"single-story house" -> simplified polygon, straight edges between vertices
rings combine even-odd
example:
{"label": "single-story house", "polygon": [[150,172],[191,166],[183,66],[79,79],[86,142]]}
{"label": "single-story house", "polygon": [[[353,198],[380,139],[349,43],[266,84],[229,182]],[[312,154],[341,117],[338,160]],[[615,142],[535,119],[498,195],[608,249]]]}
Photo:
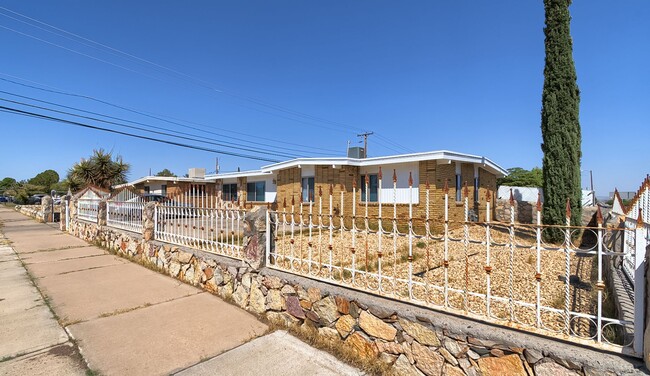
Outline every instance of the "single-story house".
{"label": "single-story house", "polygon": [[[337,216],[341,209],[340,194],[344,192],[344,213],[346,217],[352,215],[353,190],[356,183],[357,217],[364,216],[367,199],[370,216],[377,216],[379,201],[384,206],[391,206],[396,202],[400,219],[407,216],[409,200],[413,205],[414,218],[425,218],[426,187],[428,182],[430,195],[430,218],[439,223],[443,220],[444,190],[446,185],[449,190],[450,220],[459,221],[463,219],[463,188],[467,183],[470,208],[483,221],[488,190],[494,198],[497,187],[496,179],[507,174],[506,170],[485,157],[443,150],[437,151],[367,158],[334,157],[328,158],[299,158],[264,166],[257,170],[230,172],[205,175],[202,169],[191,169],[189,178],[149,176],[141,178],[127,184],[140,193],[162,194],[172,198],[183,194],[217,196],[225,202],[245,203],[249,207],[253,205],[270,205],[273,209],[284,210],[285,202],[289,211],[292,200],[297,207],[301,197],[305,203],[311,200],[317,203],[319,192],[323,191],[323,207],[325,213],[329,203],[329,191],[332,186],[334,211]],[[392,217],[392,210],[384,209],[383,214],[384,218]],[[393,191],[393,176],[397,178],[395,191]],[[412,180],[413,188],[409,191],[409,175]],[[381,188],[379,184],[379,174],[380,168],[382,172]],[[368,192],[366,192],[366,177],[368,181]]]}
{"label": "single-story house", "polygon": [[[430,217],[438,221],[443,220],[444,188],[447,183],[449,190],[450,220],[463,220],[463,200],[462,189],[467,183],[471,210],[479,216],[484,209],[488,190],[494,195],[497,189],[496,179],[507,174],[506,170],[485,157],[448,151],[433,151],[419,153],[367,158],[334,157],[330,158],[300,158],[264,166],[256,170],[205,175],[205,181],[215,183],[224,200],[245,202],[250,205],[271,204],[274,209],[284,210],[285,201],[289,211],[292,200],[297,206],[301,196],[304,202],[311,200],[318,203],[318,194],[322,189],[324,210],[329,203],[328,195],[332,185],[334,197],[333,203],[335,214],[339,213],[341,203],[340,194],[344,191],[344,215],[351,215],[353,185],[356,181],[356,194],[357,216],[364,216],[366,199],[369,207],[369,215],[376,216],[379,201],[384,205],[392,205],[396,201],[398,208],[398,215],[402,218],[408,214],[408,203],[412,200],[415,218],[425,218],[426,187],[428,182],[430,189]],[[412,179],[412,197],[409,196],[409,175]],[[397,189],[393,192],[393,175],[397,178]],[[392,215],[392,210],[385,209],[383,215]],[[380,167],[382,172],[381,188],[379,184],[379,175]],[[366,176],[369,183],[366,193]]]}

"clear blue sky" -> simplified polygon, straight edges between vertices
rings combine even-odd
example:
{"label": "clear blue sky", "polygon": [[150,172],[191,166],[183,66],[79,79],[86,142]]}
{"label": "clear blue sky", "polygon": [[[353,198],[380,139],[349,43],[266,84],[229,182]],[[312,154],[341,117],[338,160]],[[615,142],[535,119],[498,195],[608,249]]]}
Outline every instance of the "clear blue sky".
{"label": "clear blue sky", "polygon": [[[204,141],[229,143],[220,134],[281,148],[308,149],[304,154],[344,155],[348,139],[355,144],[362,129],[378,133],[369,137],[370,156],[445,149],[487,156],[505,168],[542,166],[540,119],[544,56],[544,15],[542,1],[453,2],[335,1],[56,1],[5,0],[0,15],[0,44],[5,48],[0,63],[0,77],[93,97],[144,112],[180,119],[198,130],[185,128],[89,100],[46,92],[0,81],[3,91],[191,134]],[[613,189],[634,190],[650,170],[650,154],[647,149],[650,127],[650,2],[646,0],[612,1],[576,0],[571,8],[575,60],[581,94],[582,169],[593,170],[595,187],[600,197]],[[172,146],[0,112],[0,176],[27,179],[46,169],[56,169],[62,176],[73,163],[101,148],[114,151],[132,165],[130,180],[167,168],[182,176],[192,166],[213,171],[217,154]],[[11,13],[7,9],[186,75],[181,75],[103,48],[93,48],[15,20],[47,27]],[[256,168],[268,163],[219,154],[222,171]],[[72,119],[72,117],[1,101],[0,105]],[[87,120],[78,121],[140,134],[146,133]],[[175,141],[217,149],[223,147],[186,140]],[[0,98],[24,102],[32,101],[1,93]],[[237,141],[254,150],[263,146]],[[5,28],[60,45],[55,46]],[[583,186],[589,186],[587,171],[583,176]],[[263,158],[286,159],[265,154]]]}

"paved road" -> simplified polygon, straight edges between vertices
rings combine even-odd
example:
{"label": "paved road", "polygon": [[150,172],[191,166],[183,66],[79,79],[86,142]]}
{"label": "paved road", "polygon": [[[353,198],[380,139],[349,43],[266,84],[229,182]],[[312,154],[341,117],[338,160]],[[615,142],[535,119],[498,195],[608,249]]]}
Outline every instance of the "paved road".
{"label": "paved road", "polygon": [[[87,364],[92,370],[104,375],[165,375],[180,372],[184,375],[246,375],[260,372],[267,375],[305,374],[333,375],[361,373],[324,353],[310,348],[287,334],[273,334],[240,346],[267,333],[267,326],[248,313],[208,293],[105,252],[48,225],[38,223],[12,210],[0,207],[0,230],[12,244],[0,247],[0,338],[11,338],[11,341],[0,341],[0,374],[85,375]],[[56,316],[52,314],[41,295],[45,296]],[[269,359],[283,359],[284,363],[273,362],[272,368]],[[243,363],[237,359],[251,359]]]}

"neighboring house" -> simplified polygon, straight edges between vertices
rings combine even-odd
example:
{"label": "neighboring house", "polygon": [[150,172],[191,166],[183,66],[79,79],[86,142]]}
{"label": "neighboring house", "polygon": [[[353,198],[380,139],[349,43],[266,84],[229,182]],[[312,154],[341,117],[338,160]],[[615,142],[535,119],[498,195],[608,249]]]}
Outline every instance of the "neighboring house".
{"label": "neighboring house", "polygon": [[[497,199],[502,200],[509,200],[511,192],[514,201],[527,202],[535,204],[539,198],[543,205],[544,199],[544,192],[542,187],[522,187],[502,185],[498,187]],[[595,191],[582,189],[581,204],[583,207],[596,205]]]}
{"label": "neighboring house", "polygon": [[[275,209],[284,210],[285,202],[289,211],[292,199],[297,208],[301,195],[304,202],[311,200],[317,204],[321,189],[323,194],[323,207],[328,208],[330,185],[333,189],[333,205],[336,216],[341,212],[340,192],[344,192],[344,212],[346,216],[352,215],[353,187],[356,181],[356,194],[357,216],[362,217],[365,213],[365,203],[367,198],[370,216],[377,216],[379,200],[383,205],[390,206],[396,201],[400,218],[408,214],[408,205],[411,200],[414,206],[414,218],[425,218],[426,186],[428,181],[430,188],[430,218],[440,221],[443,217],[444,193],[445,182],[449,189],[450,220],[463,220],[463,186],[467,183],[471,210],[482,218],[488,192],[493,196],[496,190],[496,179],[507,174],[504,169],[485,157],[447,151],[428,152],[369,158],[349,158],[345,157],[323,158],[300,158],[264,166],[258,170],[207,175],[204,180],[214,182],[223,199],[244,202],[256,205],[272,204]],[[387,209],[383,213],[384,218],[392,216],[392,211]],[[413,190],[409,190],[409,174],[412,178]],[[379,173],[380,167],[382,172],[381,188],[379,184]],[[365,184],[366,175],[369,181],[368,193]],[[395,192],[393,178],[394,174],[397,179]]]}
{"label": "neighboring house", "polygon": [[72,196],[72,200],[84,199],[91,200],[100,200],[109,196],[109,192],[101,188],[94,186],[87,186]]}
{"label": "neighboring house", "polygon": [[[136,192],[142,194],[153,194],[160,195],[172,198],[177,197],[185,193],[195,191],[206,192],[205,169],[195,168],[191,168],[187,177],[175,177],[153,176],[146,176],[127,183],[114,186],[113,189],[119,189],[125,187],[131,187]],[[207,182],[213,185],[214,182]]]}

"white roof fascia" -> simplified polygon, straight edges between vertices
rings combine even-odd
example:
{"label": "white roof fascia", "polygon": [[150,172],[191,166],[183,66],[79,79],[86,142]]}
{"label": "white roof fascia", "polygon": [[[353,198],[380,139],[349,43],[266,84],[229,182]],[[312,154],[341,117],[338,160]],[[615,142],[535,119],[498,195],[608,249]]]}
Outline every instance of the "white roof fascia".
{"label": "white roof fascia", "polygon": [[299,158],[268,165],[262,166],[260,170],[254,170],[206,175],[205,180],[215,180],[232,178],[265,176],[271,174],[277,170],[305,165],[344,166],[358,166],[360,167],[402,163],[416,162],[428,160],[448,160],[476,164],[489,171],[497,175],[506,176],[507,171],[487,158],[479,156],[444,150],[435,151],[388,156],[384,156],[361,159],[343,157],[317,158]]}
{"label": "white roof fascia", "polygon": [[174,177],[152,176],[146,176],[123,184],[112,186],[116,189],[128,186],[133,186],[145,182],[157,181],[162,182],[203,182],[206,180],[202,178],[196,178]]}
{"label": "white roof fascia", "polygon": [[304,165],[327,165],[338,166],[343,165],[360,166],[373,166],[383,164],[388,164],[417,162],[425,160],[449,160],[477,164],[486,169],[498,175],[507,176],[507,171],[487,158],[479,156],[443,150],[437,151],[389,156],[385,156],[361,159],[349,158],[300,158],[261,167],[263,171],[271,171]]}
{"label": "white roof fascia", "polygon": [[209,175],[206,175],[205,179],[213,181],[217,180],[233,178],[266,176],[274,174],[272,171],[250,170],[251,171],[232,172]]}

